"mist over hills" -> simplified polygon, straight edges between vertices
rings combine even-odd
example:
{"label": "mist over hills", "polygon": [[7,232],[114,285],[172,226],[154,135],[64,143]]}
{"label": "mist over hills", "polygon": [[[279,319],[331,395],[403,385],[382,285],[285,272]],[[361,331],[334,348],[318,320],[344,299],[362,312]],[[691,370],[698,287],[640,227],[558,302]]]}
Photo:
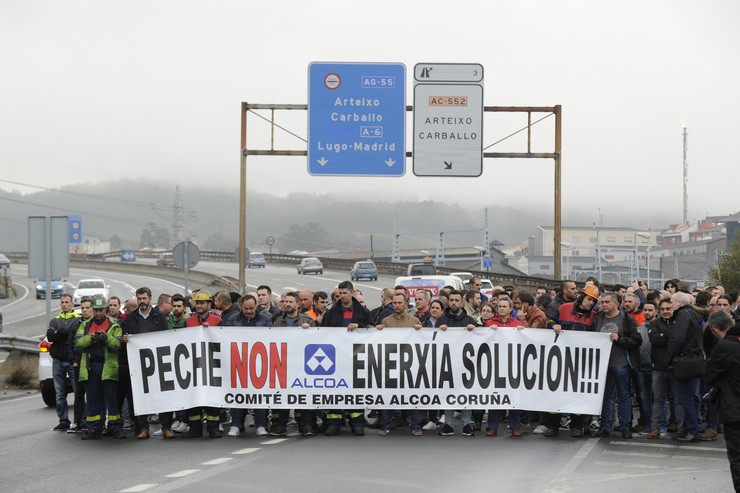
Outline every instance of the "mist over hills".
{"label": "mist over hills", "polygon": [[[466,196],[463,188],[458,195],[446,195],[443,201],[426,200],[422,201],[399,200],[381,194],[356,192],[348,195],[345,191],[314,193],[293,193],[283,197],[249,189],[247,195],[247,244],[250,249],[266,251],[265,237],[272,236],[277,240],[272,252],[286,252],[298,249],[310,251],[338,250],[343,251],[369,252],[371,234],[375,251],[391,250],[394,231],[394,216],[398,216],[401,248],[435,250],[439,231],[444,231],[445,246],[449,248],[482,244],[483,208],[489,207],[489,238],[505,244],[519,243],[535,232],[537,225],[553,225],[552,207],[539,205],[534,199],[526,197],[515,207]],[[82,216],[83,235],[117,243],[126,248],[140,248],[143,238],[167,247],[173,228],[176,183],[123,180],[98,183],[86,183],[27,194],[0,190],[0,251],[23,251],[27,250],[27,217],[33,215],[58,215],[77,214]],[[239,190],[186,182],[181,184],[183,223],[186,237],[190,236],[202,249],[228,251],[238,247]],[[620,209],[622,216],[605,215],[602,226],[628,226],[646,229],[663,229],[672,220],[664,212],[651,216]],[[599,208],[595,205],[580,205],[571,209],[563,208],[563,226],[590,226],[599,221]]]}

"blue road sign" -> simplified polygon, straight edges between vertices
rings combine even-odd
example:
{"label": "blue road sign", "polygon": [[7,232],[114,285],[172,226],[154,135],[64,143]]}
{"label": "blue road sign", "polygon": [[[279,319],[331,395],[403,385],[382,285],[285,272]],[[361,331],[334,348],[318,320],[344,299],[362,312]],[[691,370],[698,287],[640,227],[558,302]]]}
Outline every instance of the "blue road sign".
{"label": "blue road sign", "polygon": [[130,249],[126,250],[122,250],[120,256],[120,261],[124,263],[132,263],[136,261],[136,255],[134,251]]}
{"label": "blue road sign", "polygon": [[81,216],[77,215],[68,215],[69,231],[69,235],[68,243],[81,243],[82,241]]}
{"label": "blue road sign", "polygon": [[491,268],[493,265],[492,258],[490,257],[484,257],[483,260],[483,267],[486,268]]}
{"label": "blue road sign", "polygon": [[405,67],[402,63],[382,64],[348,63],[314,63],[309,64],[308,143],[308,173],[316,175],[402,176],[405,171]]}

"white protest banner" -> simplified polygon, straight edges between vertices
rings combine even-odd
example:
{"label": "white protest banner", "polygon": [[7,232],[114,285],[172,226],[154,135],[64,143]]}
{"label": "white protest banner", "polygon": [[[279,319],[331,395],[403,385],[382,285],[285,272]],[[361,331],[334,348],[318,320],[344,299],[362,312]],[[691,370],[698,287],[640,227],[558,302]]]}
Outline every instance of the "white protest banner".
{"label": "white protest banner", "polygon": [[563,331],[556,342],[554,332],[542,329],[478,328],[471,332],[459,327],[446,330],[401,328],[374,329],[314,328],[199,327],[129,336],[128,355],[136,414],[145,414],[204,406],[245,408],[388,409],[516,409],[600,415],[611,343],[608,334]]}

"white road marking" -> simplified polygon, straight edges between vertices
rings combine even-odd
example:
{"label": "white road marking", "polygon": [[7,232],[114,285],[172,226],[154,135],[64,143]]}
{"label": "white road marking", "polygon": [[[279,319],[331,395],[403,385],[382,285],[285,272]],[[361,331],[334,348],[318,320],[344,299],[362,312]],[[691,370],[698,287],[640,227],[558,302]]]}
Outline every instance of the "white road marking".
{"label": "white road marking", "polygon": [[3,309],[5,310],[11,306],[22,301],[26,298],[27,298],[30,293],[30,291],[25,285],[21,284],[13,284],[13,286],[18,286],[22,287],[25,291],[24,295],[20,298],[4,306]]}
{"label": "white road marking", "polygon": [[643,443],[637,442],[615,441],[610,441],[610,445],[635,447],[654,448],[668,449],[687,450],[699,451],[716,452],[724,454],[727,452],[723,449],[714,447],[699,446],[681,445],[662,443]]}
{"label": "white road marking", "polygon": [[662,443],[643,443],[637,442],[615,441],[610,441],[608,445],[625,446],[640,447],[651,448],[674,449],[678,448],[678,445]]}
{"label": "white road marking", "polygon": [[242,455],[252,453],[257,451],[261,449],[259,448],[246,448],[233,452],[232,453],[232,454],[237,455]]}
{"label": "white road marking", "polygon": [[655,453],[635,452],[617,451],[613,451],[607,450],[602,452],[603,455],[628,456],[635,457],[658,458],[666,458],[670,456],[669,454]]}
{"label": "white road marking", "polygon": [[126,489],[120,490],[119,493],[135,493],[139,492],[144,491],[153,487],[157,486],[157,484],[141,484]]}
{"label": "white road marking", "polygon": [[722,455],[726,454],[726,450],[722,448],[711,447],[693,446],[678,446],[679,450],[705,451],[721,453]]}
{"label": "white road marking", "polygon": [[223,458],[219,458],[215,459],[205,462],[201,463],[201,465],[217,465],[233,460],[233,458],[227,457]]}
{"label": "white road marking", "polygon": [[287,438],[277,438],[279,439],[275,439],[264,442],[261,442],[261,445],[272,445],[281,443],[288,440]]}
{"label": "white road marking", "polygon": [[715,461],[719,461],[723,462],[727,459],[721,458],[710,458],[702,456],[692,455],[668,454],[660,454],[637,452],[615,451],[607,451],[602,451],[602,455],[626,456],[634,457],[655,458],[684,459],[692,460]]}
{"label": "white road marking", "polygon": [[544,489],[543,492],[554,492],[565,491],[569,489],[568,485],[571,480],[574,472],[597,444],[600,440],[596,438],[590,438],[562,469],[558,473]]}
{"label": "white road marking", "polygon": [[687,471],[698,470],[706,471],[701,467],[678,467],[668,466],[663,464],[659,465],[637,463],[633,463],[610,461],[595,461],[593,465],[614,468],[618,467],[657,470]]}
{"label": "white road marking", "polygon": [[29,399],[34,398],[32,399],[36,399],[40,396],[37,394],[35,395],[31,395],[14,398],[4,399],[6,400],[0,400],[0,404],[4,403],[13,402],[20,400]]}
{"label": "white road marking", "polygon": [[200,471],[200,469],[188,469],[184,470],[169,474],[164,477],[175,478],[179,478],[187,476],[196,473]]}

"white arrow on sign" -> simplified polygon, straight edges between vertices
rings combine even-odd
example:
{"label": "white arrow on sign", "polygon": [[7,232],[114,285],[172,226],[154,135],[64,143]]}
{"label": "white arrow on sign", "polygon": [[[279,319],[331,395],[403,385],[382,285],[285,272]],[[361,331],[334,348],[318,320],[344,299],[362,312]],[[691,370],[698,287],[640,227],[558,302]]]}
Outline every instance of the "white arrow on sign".
{"label": "white arrow on sign", "polygon": [[330,162],[323,157],[319,160],[316,161],[322,166]]}
{"label": "white arrow on sign", "polygon": [[394,165],[395,163],[395,161],[391,158],[389,158],[389,159],[385,161],[385,165],[386,164],[390,167]]}

